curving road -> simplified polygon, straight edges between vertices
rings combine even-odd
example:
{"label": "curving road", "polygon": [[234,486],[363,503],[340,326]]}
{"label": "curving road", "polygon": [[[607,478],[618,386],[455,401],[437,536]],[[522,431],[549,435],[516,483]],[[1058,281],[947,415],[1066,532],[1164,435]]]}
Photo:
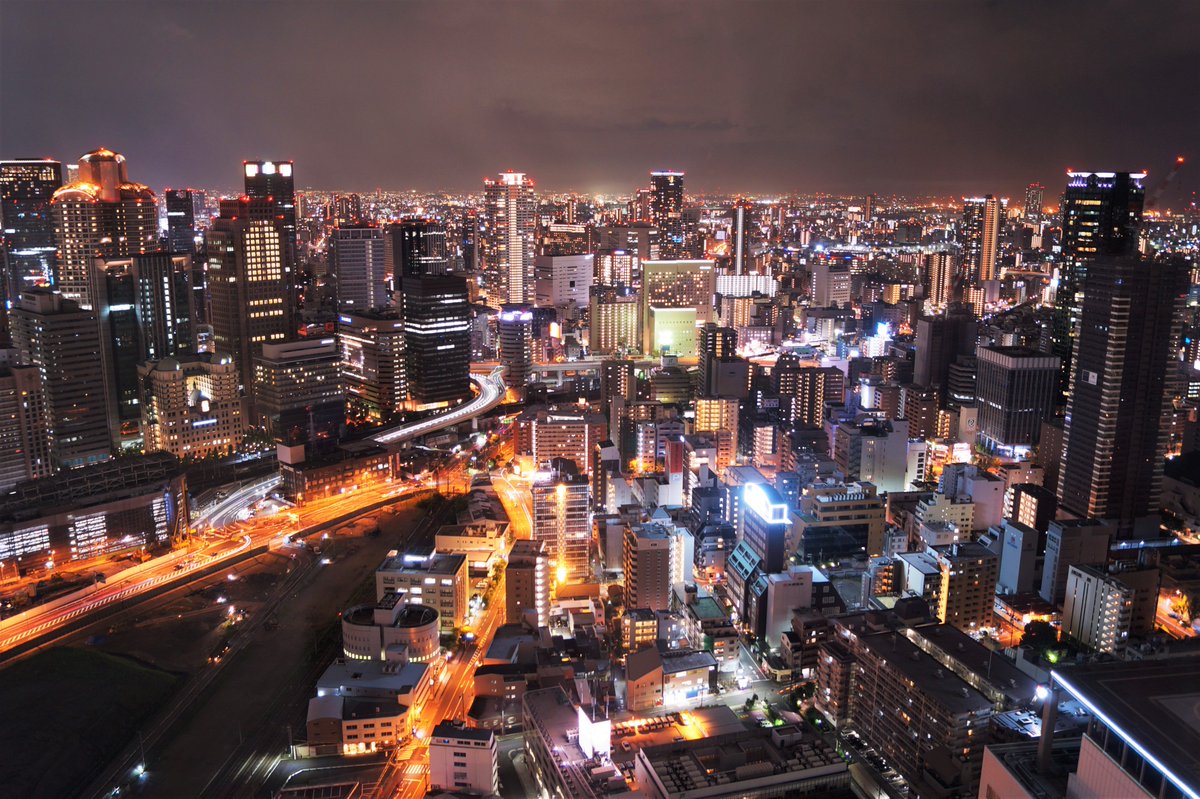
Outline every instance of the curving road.
{"label": "curving road", "polygon": [[371,439],[379,444],[394,445],[445,428],[481,414],[499,405],[504,398],[506,389],[501,378],[501,368],[497,367],[487,372],[480,372],[473,374],[472,381],[479,390],[474,398],[462,405],[433,417],[417,422],[399,426],[373,435]]}

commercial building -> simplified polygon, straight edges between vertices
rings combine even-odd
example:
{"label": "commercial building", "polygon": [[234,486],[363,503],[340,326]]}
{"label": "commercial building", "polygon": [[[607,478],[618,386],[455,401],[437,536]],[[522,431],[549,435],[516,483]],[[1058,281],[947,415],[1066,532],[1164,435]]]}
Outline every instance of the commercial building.
{"label": "commercial building", "polygon": [[874,485],[869,483],[838,483],[834,484],[816,484],[805,489],[800,501],[800,511],[795,517],[793,527],[794,540],[790,546],[804,561],[821,562],[863,555],[874,557],[883,554],[886,523],[885,503]]}
{"label": "commercial building", "polygon": [[147,186],[129,181],[125,158],[120,154],[102,148],[83,155],[78,161],[78,179],[54,191],[51,207],[57,249],[55,287],[67,299],[77,302],[82,309],[94,308],[92,273],[94,257],[125,256],[159,250],[157,202],[154,194]]}
{"label": "commercial building", "polygon": [[701,650],[660,651],[657,647],[646,647],[628,655],[626,662],[626,708],[632,712],[647,711],[665,707],[676,707],[693,703],[709,695],[713,689],[717,665],[712,653]]}
{"label": "commercial building", "polygon": [[400,282],[402,313],[405,328],[406,366],[409,394],[414,404],[419,407],[434,407],[457,402],[470,396],[470,306],[465,279],[454,275],[430,275],[416,278],[403,278]]}
{"label": "commercial building", "polygon": [[582,308],[588,304],[594,273],[594,254],[582,254],[580,255],[539,255],[534,258],[535,292],[535,302],[540,307],[553,307],[571,305]]}
{"label": "commercial building", "polygon": [[399,602],[427,605],[438,611],[442,633],[450,633],[463,626],[467,616],[468,585],[467,558],[462,555],[443,555],[435,552],[400,554],[393,550],[376,570],[376,595],[379,602],[390,592],[396,594]]}
{"label": "commercial building", "polygon": [[1048,525],[1042,578],[1039,594],[1045,601],[1057,607],[1064,603],[1067,582],[1070,568],[1074,566],[1094,566],[1103,567],[1107,562],[1111,530],[1096,519],[1053,520]]}
{"label": "commercial building", "polygon": [[819,308],[838,307],[843,309],[851,304],[851,276],[849,268],[846,264],[834,261],[827,257],[822,257],[815,261],[811,268],[813,292],[813,306]]}
{"label": "commercial building", "polygon": [[341,614],[341,620],[344,656],[350,659],[425,662],[440,652],[440,615],[436,609],[428,605],[404,601],[405,595],[387,591],[375,605],[361,605],[350,608]]}
{"label": "commercial building", "polygon": [[[642,339],[644,351],[655,352],[656,341],[653,334],[653,318],[650,309],[660,309],[660,323],[668,316],[665,311],[691,309],[695,311],[694,325],[712,321],[715,286],[712,261],[702,260],[687,260],[667,261],[643,261],[643,279],[641,293],[641,316],[643,327]],[[671,352],[677,354],[680,350],[672,347]],[[694,337],[693,333],[693,348],[690,354],[694,355]]]}
{"label": "commercial building", "polygon": [[444,721],[435,726],[429,739],[429,786],[431,791],[445,791],[489,797],[499,795],[499,759],[496,738],[492,731],[469,728],[460,723]]}
{"label": "commercial building", "polygon": [[340,314],[338,320],[338,341],[341,351],[341,375],[348,404],[369,416],[383,418],[403,409],[408,399],[406,352],[406,336],[403,322],[395,309],[378,309]]}
{"label": "commercial building", "polygon": [[592,286],[589,303],[589,344],[592,352],[599,355],[641,351],[640,294],[631,289],[601,286]]}
{"label": "commercial building", "polygon": [[100,357],[99,329],[94,311],[82,309],[77,302],[47,288],[24,291],[9,315],[13,344],[23,364],[34,366],[39,370],[45,398],[45,415],[50,433],[50,456],[55,470],[98,463],[109,458],[111,451],[106,386]]}
{"label": "commercial building", "polygon": [[1169,367],[1179,335],[1190,272],[1182,260],[1150,261],[1134,257],[1100,257],[1087,266],[1087,279],[1064,432],[1064,450],[1058,488],[1060,506],[1079,516],[1113,521],[1117,538],[1158,537],[1158,512],[1164,460],[1167,448],[1173,393],[1170,389]]}
{"label": "commercial building", "polygon": [[533,359],[532,350],[533,324],[533,312],[529,306],[519,305],[503,305],[498,317],[497,328],[499,362],[503,369],[503,376],[506,386],[522,391],[532,376]]}
{"label": "commercial building", "polygon": [[445,274],[451,271],[450,255],[445,224],[431,219],[407,219],[387,226],[385,234],[385,260],[384,275],[391,275],[395,285],[399,286],[403,278]]}
{"label": "commercial building", "polygon": [[684,187],[685,172],[662,170],[650,172],[651,185],[649,199],[649,220],[660,233],[660,246],[663,257],[670,258],[686,257],[688,253],[688,245],[683,217]]}
{"label": "commercial building", "polygon": [[254,364],[255,406],[257,417],[276,442],[280,464],[299,464],[309,458],[332,451],[340,437],[345,423],[345,397],[341,374],[341,357],[334,338],[263,344]]}
{"label": "commercial building", "polygon": [[34,366],[0,365],[0,493],[5,493],[16,484],[49,476],[54,469],[50,444],[51,440],[45,393],[42,386],[40,370]]}
{"label": "commercial building", "polygon": [[368,224],[337,226],[330,235],[330,262],[336,283],[338,309],[342,312],[362,312],[391,305],[391,297],[387,287],[389,274],[386,270],[386,244],[384,230],[377,226]]}
{"label": "commercial building", "polygon": [[555,459],[563,459],[573,462],[580,471],[586,474],[590,471],[593,452],[597,444],[607,439],[607,425],[603,415],[575,406],[553,406],[549,408],[524,411],[515,422],[515,437],[514,448],[517,455],[531,458],[533,469],[544,469]]}
{"label": "commercial building", "polygon": [[195,211],[195,193],[191,188],[181,189],[166,188],[163,192],[163,197],[167,226],[167,242],[169,253],[195,254],[197,233]]}
{"label": "commercial building", "polygon": [[1023,348],[1009,347],[982,347],[977,350],[976,399],[979,410],[978,429],[981,441],[990,448],[1011,454],[1026,452],[1037,443],[1042,421],[1053,412],[1060,366],[1058,357]]}
{"label": "commercial building", "polygon": [[229,355],[205,353],[144,362],[138,368],[142,402],[140,408],[145,452],[166,451],[177,457],[201,458],[213,454],[226,454],[240,444],[245,427],[242,411],[237,368]]}
{"label": "commercial building", "polygon": [[507,303],[532,303],[535,299],[534,263],[537,201],[533,189],[533,182],[523,173],[508,171],[500,174],[497,180],[484,179],[485,222],[486,226],[483,257],[483,268],[490,305],[497,306]]}
{"label": "commercial building", "polygon": [[[614,786],[613,794],[628,790],[624,780],[608,759],[611,749],[612,723],[602,706],[583,708],[574,704],[560,684],[553,687],[526,692],[521,699],[526,761],[540,789],[550,796],[562,799],[597,799],[606,795],[610,784]],[[598,786],[593,785],[594,780],[600,781]]]}
{"label": "commercial building", "polygon": [[506,604],[506,623],[520,623],[527,612],[531,612],[538,627],[546,626],[549,616],[549,597],[551,574],[551,563],[545,542],[525,539],[514,541],[509,553],[505,574]]}
{"label": "commercial building", "polygon": [[908,430],[906,420],[888,421],[865,416],[861,420],[840,422],[833,429],[831,450],[834,462],[847,480],[871,482],[884,492],[903,491],[908,488]]}
{"label": "commercial building", "polygon": [[51,205],[54,194],[62,185],[62,164],[52,159],[18,159],[0,161],[0,240],[2,244],[4,273],[0,288],[4,293],[2,299],[14,302],[25,289],[52,285],[56,269],[56,251],[55,228]]}

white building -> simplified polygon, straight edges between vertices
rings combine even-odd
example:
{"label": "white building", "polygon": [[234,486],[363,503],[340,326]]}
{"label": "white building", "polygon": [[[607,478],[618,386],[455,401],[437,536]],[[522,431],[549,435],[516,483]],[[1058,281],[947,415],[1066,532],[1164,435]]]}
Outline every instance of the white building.
{"label": "white building", "polygon": [[588,305],[594,272],[594,254],[585,255],[535,256],[534,263],[536,294],[536,304],[541,307],[573,304],[580,308]]}
{"label": "white building", "polygon": [[463,625],[467,615],[468,586],[467,557],[460,555],[430,553],[401,555],[393,549],[376,571],[377,599],[381,601],[390,592],[394,592],[402,603],[427,605],[438,611],[442,632],[451,632]]}
{"label": "white building", "polygon": [[443,721],[433,729],[429,742],[429,786],[431,791],[449,791],[484,796],[499,795],[498,749],[494,733],[488,730],[469,728],[458,723]]}
{"label": "white building", "polygon": [[1128,638],[1133,619],[1134,590],[1115,577],[1091,566],[1071,565],[1068,575],[1062,614],[1062,631],[1091,649],[1112,654],[1122,648]]}

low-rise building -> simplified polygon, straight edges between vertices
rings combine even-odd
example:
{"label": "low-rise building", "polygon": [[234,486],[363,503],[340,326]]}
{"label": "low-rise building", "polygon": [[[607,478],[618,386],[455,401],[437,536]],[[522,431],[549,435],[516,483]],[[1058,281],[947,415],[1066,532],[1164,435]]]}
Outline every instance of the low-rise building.
{"label": "low-rise building", "polygon": [[693,703],[708,695],[712,689],[717,665],[712,653],[703,650],[661,651],[655,646],[629,654],[626,663],[626,708],[634,712],[663,707],[672,707]]}
{"label": "low-rise building", "polygon": [[435,535],[435,548],[438,553],[459,554],[467,556],[469,573],[479,576],[483,576],[488,574],[503,561],[507,543],[508,523],[488,520],[441,526]]}
{"label": "low-rise building", "polygon": [[440,628],[438,610],[427,605],[407,603],[399,593],[388,592],[376,604],[352,607],[341,614],[344,656],[354,659],[426,661],[439,652]]}
{"label": "low-rise building", "polygon": [[436,725],[429,740],[429,786],[431,791],[447,791],[482,796],[493,796],[499,793],[498,749],[495,735],[492,731],[469,728],[459,723],[444,721]]}
{"label": "low-rise building", "polygon": [[468,591],[467,558],[462,555],[444,555],[436,553],[409,553],[402,555],[394,549],[376,570],[376,595],[381,600],[388,592],[394,592],[402,602],[428,605],[438,611],[442,633],[449,633],[463,626],[467,616]]}

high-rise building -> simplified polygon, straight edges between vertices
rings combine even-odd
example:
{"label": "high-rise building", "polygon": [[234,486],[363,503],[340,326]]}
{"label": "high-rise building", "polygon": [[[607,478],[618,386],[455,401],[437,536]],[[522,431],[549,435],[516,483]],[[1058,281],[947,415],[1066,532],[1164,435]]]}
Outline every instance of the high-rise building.
{"label": "high-rise building", "polygon": [[847,480],[869,482],[886,492],[908,490],[908,428],[906,420],[888,421],[866,417],[859,421],[847,420],[833,426],[831,448],[834,462]]}
{"label": "high-rise building", "polygon": [[385,418],[405,407],[408,397],[405,330],[399,312],[391,307],[356,313],[339,314],[338,337],[341,353],[341,371],[348,403],[367,415],[376,418]]}
{"label": "high-rise building", "polygon": [[967,542],[928,548],[936,560],[941,575],[940,592],[934,612],[943,623],[952,625],[966,632],[993,624],[996,586],[999,578],[999,558],[982,544]]}
{"label": "high-rise building", "polygon": [[557,460],[571,461],[581,472],[590,473],[593,452],[596,445],[607,438],[607,421],[602,415],[577,405],[527,409],[515,421],[515,453],[532,457],[534,468],[544,469]]}
{"label": "high-rise building", "polygon": [[1058,271],[1052,330],[1053,352],[1062,359],[1063,369],[1060,386],[1066,391],[1072,372],[1073,346],[1078,333],[1084,293],[1089,275],[1089,264],[1099,256],[1131,255],[1137,251],[1145,194],[1146,173],[1110,172],[1074,172],[1069,172],[1061,212],[1061,239],[1062,263]]}
{"label": "high-rise building", "polygon": [[533,312],[528,305],[503,305],[498,318],[497,329],[499,362],[503,370],[503,377],[506,385],[511,388],[522,390],[530,380],[533,361],[532,348]]}
{"label": "high-rise building", "polygon": [[160,249],[155,194],[145,185],[129,182],[124,156],[101,148],[79,158],[79,180],[64,185],[54,193],[52,208],[57,246],[57,270],[55,285],[65,299],[77,301],[83,309],[93,308],[91,276],[94,258],[151,252]]}
{"label": "high-rise building", "polygon": [[632,287],[640,286],[641,280],[640,258],[635,251],[620,249],[605,249],[595,252],[593,259],[593,286],[617,287],[615,286]]}
{"label": "high-rise building", "polygon": [[685,173],[672,171],[655,171],[650,174],[651,183],[649,201],[649,219],[662,233],[662,258],[685,258],[687,253],[683,216],[684,190],[683,186]]}
{"label": "high-rise building", "polygon": [[752,222],[750,218],[754,208],[753,204],[741,197],[733,206],[732,213],[733,261],[735,275],[743,275],[748,265],[750,230]]}
{"label": "high-rise building", "polygon": [[166,451],[179,458],[230,453],[241,441],[244,429],[237,368],[230,355],[203,353],[142,362],[138,368],[144,400],[140,407],[145,452]]}
{"label": "high-rise building", "polygon": [[999,236],[1004,223],[1008,201],[989,194],[984,197],[963,198],[962,228],[960,237],[963,259],[963,269],[972,286],[979,286],[988,281],[996,280],[998,276],[997,261],[999,250]]}
{"label": "high-rise building", "polygon": [[45,397],[46,417],[50,431],[50,456],[55,469],[83,466],[107,460],[111,454],[104,374],[101,361],[96,355],[100,351],[99,330],[94,312],[83,309],[74,301],[48,289],[34,289],[23,292],[10,316],[13,343],[21,362],[39,368]]}
{"label": "high-rise building", "polygon": [[824,257],[816,260],[811,267],[812,279],[813,305],[818,308],[839,307],[845,308],[851,303],[852,295],[851,275],[849,267],[844,263]]}
{"label": "high-rise building", "polygon": [[341,371],[341,355],[334,337],[264,344],[254,362],[255,408],[258,419],[275,441],[280,464],[299,464],[311,457],[332,451],[340,438],[345,425],[345,397]]}
{"label": "high-rise building", "polygon": [[17,483],[49,476],[54,469],[51,454],[51,434],[40,370],[37,366],[10,365],[0,365],[0,493],[5,493]]}
{"label": "high-rise building", "polygon": [[1,282],[0,315],[7,311],[6,299],[15,303],[24,289],[52,285],[56,269],[56,252],[55,229],[51,208],[52,197],[62,184],[62,168],[58,161],[47,159],[0,160],[0,226],[4,273]]}
{"label": "high-rise building", "polygon": [[506,605],[506,623],[520,623],[526,611],[534,611],[538,628],[548,623],[551,570],[550,558],[544,542],[527,539],[520,539],[514,542],[509,553],[505,573]]}
{"label": "high-rise building", "polygon": [[386,274],[392,276],[394,284],[398,286],[403,277],[447,274],[451,268],[446,226],[442,223],[432,219],[405,219],[386,227]]}
{"label": "high-rise building", "polygon": [[839,404],[844,401],[845,375],[839,368],[804,365],[795,354],[785,353],[778,358],[772,374],[775,392],[780,396],[781,412],[785,414],[788,420],[809,428],[821,427],[825,415],[824,410],[827,404]]}
{"label": "high-rise building", "polygon": [[[232,355],[239,369],[243,388],[251,408],[256,398],[254,359],[261,354],[264,345],[283,343],[294,330],[293,288],[288,263],[287,232],[272,200],[222,200],[220,214],[206,235],[207,271],[210,299],[210,319],[216,351]],[[254,421],[257,414],[249,412],[246,419]]]}
{"label": "high-rise building", "polygon": [[470,395],[470,306],[466,282],[462,277],[446,274],[401,279],[402,318],[405,326],[406,367],[410,398],[418,406],[432,406],[456,402]]}
{"label": "high-rise building", "polygon": [[273,200],[278,210],[286,248],[289,269],[294,271],[295,265],[297,222],[295,185],[292,161],[243,161],[244,194],[251,199]]}
{"label": "high-rise building", "polygon": [[556,584],[589,581],[592,575],[590,564],[591,540],[591,522],[589,508],[590,485],[586,477],[556,461],[549,472],[543,473],[531,484],[532,504],[532,539],[544,545],[550,557],[553,578]]}
{"label": "high-rise building", "polygon": [[[643,279],[641,296],[642,340],[644,349],[653,351],[656,344],[654,334],[655,310],[692,310],[696,313],[693,325],[712,321],[715,284],[712,261],[703,260],[679,260],[675,261],[643,261]],[[678,353],[678,349],[672,347],[672,353]]]}
{"label": "high-rise building", "polygon": [[713,437],[717,446],[717,460],[714,470],[719,474],[723,474],[727,468],[735,463],[738,450],[739,410],[739,400],[735,397],[702,397],[696,399],[694,428],[697,433],[706,433]]}
{"label": "high-rise building", "polygon": [[977,350],[976,398],[979,411],[978,426],[980,437],[991,448],[1011,451],[1022,449],[1026,451],[1037,443],[1042,421],[1052,413],[1060,363],[1057,357],[1032,350],[1014,347],[982,347]]}
{"label": "high-rise building", "polygon": [[338,310],[344,312],[360,312],[384,307],[391,304],[386,269],[386,244],[383,229],[369,223],[336,227],[330,238],[330,260],[336,281]]}
{"label": "high-rise building", "polygon": [[193,254],[196,249],[195,198],[191,189],[178,189],[166,188],[163,193],[167,226],[167,244],[169,252]]}
{"label": "high-rise building", "polygon": [[915,337],[916,348],[913,377],[913,383],[924,387],[937,388],[944,398],[948,386],[950,366],[961,356],[974,356],[976,345],[977,325],[969,310],[960,305],[953,305],[942,315],[919,319],[916,324]]}
{"label": "high-rise building", "polygon": [[641,352],[640,295],[632,289],[602,286],[593,286],[590,294],[589,315],[589,341],[591,352],[600,355],[629,352]]}
{"label": "high-rise building", "polygon": [[1100,569],[1085,565],[1069,566],[1062,612],[1062,631],[1086,648],[1112,655],[1117,654],[1127,643],[1133,618],[1134,589],[1122,583],[1118,576],[1107,574]]}
{"label": "high-rise building", "polygon": [[100,349],[98,354],[104,369],[110,429],[115,447],[138,440],[141,417],[142,388],[137,369],[142,362],[196,352],[194,321],[191,256],[163,251],[122,257],[97,258],[93,269],[91,294],[100,329]]}
{"label": "high-rise building", "polygon": [[655,610],[669,610],[672,585],[670,578],[671,548],[670,534],[662,526],[654,524],[626,526],[624,533],[623,561],[626,607]]}
{"label": "high-rise building", "polygon": [[594,254],[573,254],[571,255],[537,255],[534,260],[535,287],[534,298],[538,307],[551,307],[564,306],[572,304],[579,308],[587,304],[594,274]]}
{"label": "high-rise building", "polygon": [[733,328],[719,326],[715,323],[709,322],[701,329],[697,338],[697,347],[702,378],[701,393],[712,395],[718,393],[717,380],[719,373],[718,367],[721,361],[736,358],[737,340],[737,332]]}
{"label": "high-rise building", "polygon": [[1182,260],[1151,261],[1134,256],[1098,258],[1089,265],[1064,431],[1064,450],[1058,490],[1061,506],[1077,515],[1115,521],[1117,537],[1157,537],[1159,528],[1157,517],[1173,396],[1171,363],[1179,335],[1190,272]]}
{"label": "high-rise building", "polygon": [[600,379],[600,402],[601,412],[608,416],[614,399],[619,397],[626,402],[633,402],[636,397],[637,384],[634,367],[634,361],[621,359],[602,360],[599,367]]}
{"label": "high-rise building", "polygon": [[1042,579],[1039,594],[1044,600],[1059,607],[1064,600],[1068,573],[1072,566],[1086,565],[1103,567],[1107,561],[1111,531],[1098,520],[1093,519],[1052,520],[1048,526]]}
{"label": "high-rise building", "polygon": [[787,540],[792,524],[788,505],[770,484],[749,483],[734,489],[742,491],[742,502],[747,512],[743,515],[744,529],[744,539],[749,547],[759,557],[761,571],[765,574],[781,573],[785,568],[787,557]]}
{"label": "high-rise building", "polygon": [[954,300],[954,291],[957,274],[958,264],[954,254],[944,251],[937,251],[921,255],[921,277],[926,304],[935,308],[942,308]]}
{"label": "high-rise building", "polygon": [[489,300],[493,305],[508,303],[532,303],[534,299],[534,274],[533,263],[536,241],[537,204],[532,181],[524,173],[508,171],[500,174],[497,180],[485,179],[484,186],[487,233],[484,256],[484,270]]}
{"label": "high-rise building", "polygon": [[1024,216],[1026,220],[1035,224],[1041,221],[1045,187],[1041,184],[1036,182],[1027,185],[1024,197]]}

